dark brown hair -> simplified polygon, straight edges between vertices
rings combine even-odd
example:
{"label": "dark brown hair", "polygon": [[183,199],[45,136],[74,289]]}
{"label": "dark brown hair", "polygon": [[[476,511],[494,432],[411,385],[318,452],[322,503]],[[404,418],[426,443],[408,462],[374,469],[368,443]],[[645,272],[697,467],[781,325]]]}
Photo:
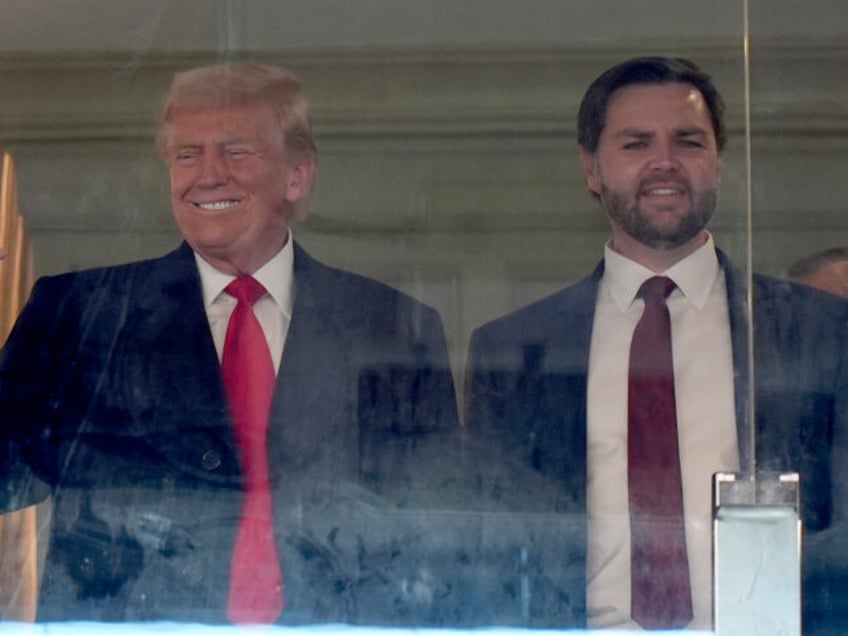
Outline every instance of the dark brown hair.
{"label": "dark brown hair", "polygon": [[578,115],[578,144],[591,153],[595,154],[606,122],[606,115],[609,102],[614,93],[623,88],[632,85],[642,85],[680,83],[690,85],[701,93],[709,111],[717,148],[720,153],[726,142],[726,134],[724,122],[724,103],[710,76],[689,60],[682,58],[652,57],[641,57],[628,60],[609,69],[597,78],[588,88],[581,102]]}

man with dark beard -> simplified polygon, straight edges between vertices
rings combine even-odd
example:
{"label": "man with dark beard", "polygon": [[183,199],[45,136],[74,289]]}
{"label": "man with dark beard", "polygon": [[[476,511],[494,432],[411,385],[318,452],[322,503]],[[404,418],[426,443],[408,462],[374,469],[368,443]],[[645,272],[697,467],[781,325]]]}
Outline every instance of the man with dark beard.
{"label": "man with dark beard", "polygon": [[[824,566],[823,550],[844,516],[844,442],[848,309],[840,300],[793,284],[755,275],[750,283],[715,246],[706,228],[715,208],[725,134],[722,99],[708,75],[688,60],[656,57],[629,60],[604,72],[589,88],[580,105],[578,135],[580,158],[588,189],[607,214],[612,229],[602,262],[588,279],[477,329],[471,339],[466,389],[466,428],[486,447],[559,486],[554,496],[527,492],[537,507],[582,520],[563,541],[573,545],[573,557],[562,565],[561,580],[574,582],[562,597],[576,628],[712,628],[711,485],[714,472],[745,469],[756,455],[757,469],[801,473],[801,514],[807,542],[804,560],[805,634],[835,627],[841,578]],[[748,372],[748,316],[753,317],[755,382]],[[515,478],[505,472],[498,478],[513,486]],[[755,438],[750,437],[750,412],[754,412]],[[647,444],[638,432],[647,421]],[[648,559],[665,550],[662,562]]]}

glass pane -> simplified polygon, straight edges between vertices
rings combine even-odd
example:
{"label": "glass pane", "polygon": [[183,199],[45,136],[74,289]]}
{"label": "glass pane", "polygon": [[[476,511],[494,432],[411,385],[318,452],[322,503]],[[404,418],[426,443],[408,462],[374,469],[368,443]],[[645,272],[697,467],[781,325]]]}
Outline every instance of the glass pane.
{"label": "glass pane", "polygon": [[[613,310],[613,276],[585,280],[601,261],[623,257],[679,279],[670,301],[692,616],[678,623],[703,632],[712,629],[711,474],[742,469],[753,453],[746,412],[749,228],[744,6],[741,1],[621,3],[615,0],[356,0],[125,0],[109,3],[0,0],[0,143],[15,161],[17,201],[32,252],[35,293],[0,357],[0,505],[8,509],[44,502],[3,521],[24,538],[2,538],[12,585],[0,581],[4,619],[34,617],[36,608],[13,568],[39,566],[38,621],[230,623],[230,578],[247,507],[274,531],[247,583],[268,563],[281,564],[283,607],[277,624],[343,624],[397,627],[633,628],[627,454],[627,379],[630,342],[645,303],[632,290],[616,321],[597,328],[595,306]],[[278,382],[264,441],[273,513],[265,513],[235,418],[239,408],[228,381],[228,325],[241,310],[225,287],[236,273],[255,274],[269,291],[255,306]],[[709,74],[726,101],[727,146],[720,152],[700,93],[677,81],[623,88],[607,106],[600,149],[578,150],[577,113],[586,89],[601,73],[631,57],[688,57]],[[172,119],[166,119],[163,162],[154,143],[160,112],[176,71],[224,63],[282,65],[300,77],[310,106],[317,161],[314,184],[309,147],[283,145],[265,99],[233,97],[258,71],[240,66],[235,74],[182,75]],[[694,216],[690,204],[708,217],[720,158],[720,193],[710,236],[725,256],[717,257],[698,221],[684,245],[651,245],[645,254],[672,256],[662,267],[611,239],[607,207],[617,213]],[[712,276],[688,275],[673,267],[698,241]],[[286,236],[285,221],[308,203],[308,214]],[[660,492],[666,478],[658,476],[633,497]],[[648,276],[631,263],[618,265],[624,276]],[[637,198],[636,211],[617,204],[616,195]],[[38,558],[30,555],[36,519]],[[264,384],[252,375],[240,387]],[[586,186],[604,194],[600,206]]]}
{"label": "glass pane", "polygon": [[[806,4],[792,1],[775,3],[750,2],[752,232],[752,261],[755,270],[784,281],[790,278],[804,287],[764,281],[755,286],[754,301],[757,387],[758,467],[761,471],[782,470],[792,464],[800,474],[800,510],[804,536],[802,552],[805,633],[842,633],[848,626],[848,607],[844,601],[846,588],[845,473],[844,347],[846,328],[845,308],[836,296],[845,296],[844,246],[848,240],[848,230],[843,209],[846,161],[845,105],[848,92],[845,81],[847,14],[833,3]],[[820,294],[817,287],[833,296]]]}

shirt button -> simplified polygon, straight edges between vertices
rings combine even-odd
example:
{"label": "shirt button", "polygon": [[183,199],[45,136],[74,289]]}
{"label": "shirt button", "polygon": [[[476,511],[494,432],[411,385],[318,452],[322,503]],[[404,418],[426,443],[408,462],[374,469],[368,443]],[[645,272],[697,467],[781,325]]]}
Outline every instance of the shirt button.
{"label": "shirt button", "polygon": [[222,463],[222,459],[220,453],[215,450],[207,450],[202,456],[201,461],[203,468],[210,471],[214,470],[220,467]]}

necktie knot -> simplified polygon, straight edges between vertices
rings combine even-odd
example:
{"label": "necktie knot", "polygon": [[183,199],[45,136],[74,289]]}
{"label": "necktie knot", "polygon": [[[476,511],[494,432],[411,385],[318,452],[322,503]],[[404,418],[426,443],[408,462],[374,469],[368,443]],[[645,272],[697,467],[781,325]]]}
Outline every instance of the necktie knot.
{"label": "necktie knot", "polygon": [[226,292],[234,297],[240,302],[246,303],[251,307],[267,290],[254,278],[250,276],[241,276],[230,283],[225,289]]}
{"label": "necktie knot", "polygon": [[676,286],[673,280],[664,276],[653,276],[645,281],[641,286],[637,294],[638,297],[647,300],[658,300],[662,302],[666,300]]}

